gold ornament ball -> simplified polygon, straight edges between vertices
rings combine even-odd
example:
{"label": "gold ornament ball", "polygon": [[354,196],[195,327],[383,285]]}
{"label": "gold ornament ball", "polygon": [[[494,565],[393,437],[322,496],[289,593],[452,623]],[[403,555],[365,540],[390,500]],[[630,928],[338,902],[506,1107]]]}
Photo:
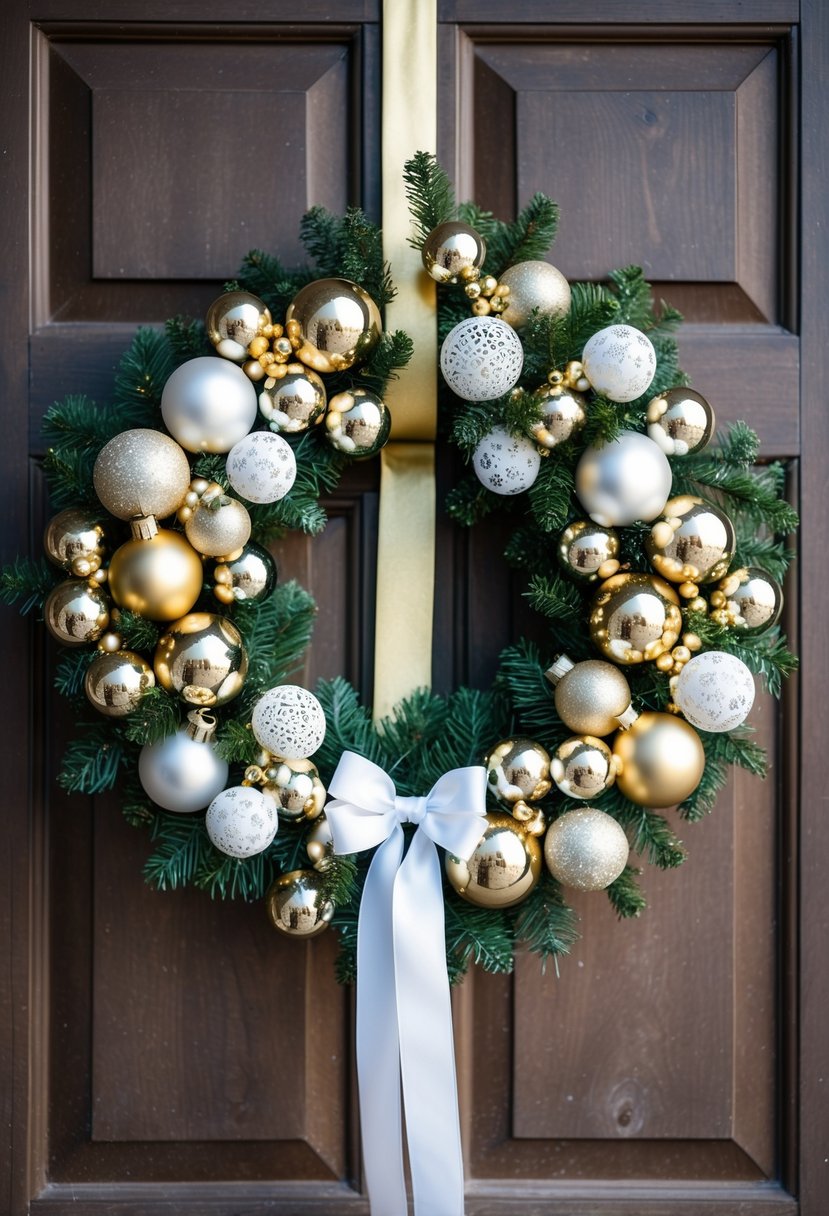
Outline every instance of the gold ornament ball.
{"label": "gold ornament ball", "polygon": [[564,442],[584,426],[586,419],[585,399],[581,393],[558,386],[545,385],[535,391],[534,397],[541,409],[543,416],[541,420],[532,424],[530,430],[534,440],[547,449],[551,449]]}
{"label": "gold ornament ball", "polygon": [[359,285],[342,278],[326,278],[310,283],[300,290],[289,306],[286,315],[286,323],[297,322],[301,346],[297,349],[297,358],[312,369],[323,374],[345,370],[365,360],[377,344],[382,332],[380,312],[375,302]]}
{"label": "gold ornament ball", "polygon": [[[106,554],[107,542],[104,525],[92,512],[80,507],[70,507],[60,512],[49,521],[44,534],[44,547],[48,557],[58,565],[83,577],[99,568]],[[87,563],[77,570],[76,563]]]}
{"label": "gold ornament ball", "polygon": [[271,386],[263,388],[259,396],[259,409],[272,431],[281,434],[294,434],[303,432],[321,421],[326,409],[327,395],[323,381],[317,373],[298,362],[287,365],[286,375]]}
{"label": "gold ornament ball", "polygon": [[570,310],[571,293],[568,281],[557,268],[543,260],[528,260],[512,265],[499,276],[500,286],[509,288],[506,307],[501,314],[502,319],[516,329],[523,328],[536,308],[541,315],[562,317]]}
{"label": "gold ornament ball", "polygon": [[238,601],[246,603],[259,603],[269,598],[277,582],[277,569],[275,560],[269,551],[257,543],[249,540],[239,556],[225,562],[217,562],[212,569],[212,576],[214,595],[221,589],[228,594],[216,597],[227,603]]}
{"label": "gold ornament ball", "polygon": [[189,490],[191,473],[186,453],[173,439],[159,431],[139,428],[122,432],[107,443],[98,455],[93,470],[93,481],[96,494],[106,509],[120,519],[126,520],[153,515],[162,519],[174,513],[182,504]]}
{"label": "gold ornament ball", "polygon": [[161,529],[149,539],[131,539],[120,546],[112,556],[109,569],[109,588],[116,605],[153,620],[164,621],[174,620],[189,612],[201,592],[203,577],[202,563],[191,545],[177,532]]}
{"label": "gold ornament ball", "polygon": [[486,255],[486,245],[484,239],[472,226],[460,221],[449,221],[439,225],[429,233],[422,247],[421,254],[424,267],[434,280],[441,283],[456,283],[462,278],[468,277],[470,271],[480,270]]}
{"label": "gold ornament ball", "polygon": [[487,826],[482,838],[467,862],[447,852],[445,866],[448,880],[456,893],[474,905],[487,908],[506,908],[522,902],[537,884],[541,871],[541,849],[537,838],[509,814],[490,813],[486,815]]}
{"label": "gold ornament ball", "polygon": [[185,532],[188,542],[197,552],[210,557],[220,557],[226,555],[238,555],[249,539],[251,531],[251,518],[246,508],[240,501],[220,494],[206,502],[203,498],[185,523]]}
{"label": "gold ornament ball", "polygon": [[276,802],[279,817],[284,820],[294,822],[304,819],[311,820],[316,818],[322,813],[327,793],[315,766],[308,759],[276,759],[266,772],[267,779],[261,790]]}
{"label": "gold ornament ball", "polygon": [[248,665],[248,658],[239,631],[231,621],[215,614],[191,613],[174,622],[161,637],[156,649],[153,665],[159,684],[168,691],[174,691],[188,704],[207,707],[221,706],[235,697],[243,687]]}
{"label": "gold ornament ball", "polygon": [[612,576],[601,585],[593,598],[589,626],[593,642],[607,657],[620,664],[629,665],[654,659],[677,643],[683,625],[678,595],[671,585],[653,575],[637,573],[624,573]]}
{"label": "gold ornament ball", "polygon": [[145,660],[137,653],[125,649],[112,653],[101,653],[90,664],[84,680],[84,689],[88,699],[95,709],[107,716],[116,717],[125,716],[137,708],[145,692],[156,684],[153,672]]}
{"label": "gold ornament ball", "polygon": [[739,572],[738,585],[726,593],[724,607],[733,626],[744,634],[753,635],[760,634],[777,623],[783,609],[783,594],[780,585],[763,568],[749,567]]}
{"label": "gold ornament ball", "polygon": [[270,313],[262,301],[250,293],[239,291],[230,291],[219,297],[210,305],[206,317],[207,336],[219,355],[241,364],[247,357],[249,345],[271,321]]}
{"label": "gold ornament ball", "polygon": [[720,508],[696,496],[684,495],[668,500],[663,516],[653,524],[645,540],[645,548],[652,565],[659,575],[672,582],[706,583],[716,581],[725,575],[734,556],[735,534],[731,521]]}
{"label": "gold ornament ball", "polygon": [[340,452],[353,458],[368,458],[378,453],[388,440],[391,427],[390,413],[384,402],[373,392],[363,389],[353,389],[337,394],[330,400],[325,420],[325,437],[332,446]]}
{"label": "gold ornament ball", "polygon": [[104,633],[109,623],[110,599],[101,588],[82,579],[70,579],[61,583],[50,592],[44,604],[44,621],[50,633],[63,645],[73,646],[96,642]]}
{"label": "gold ornament ball", "polygon": [[680,386],[669,389],[655,397],[649,402],[647,410],[648,434],[668,456],[682,456],[701,451],[708,443],[715,432],[715,418],[713,409],[704,397],[689,388]]}
{"label": "gold ornament ball", "polygon": [[601,737],[611,733],[619,728],[619,717],[629,709],[631,702],[631,692],[626,678],[616,666],[603,660],[585,660],[574,665],[555,683],[555,705],[558,715],[568,728],[578,733]]}
{"label": "gold ornament ball", "polygon": [[613,752],[621,763],[616,785],[623,795],[639,805],[650,807],[670,807],[684,800],[697,788],[704,770],[705,754],[699,735],[687,722],[673,714],[647,711],[639,715],[629,729],[620,731],[613,741]]}
{"label": "gold ornament ball", "polygon": [[618,763],[607,744],[599,737],[587,735],[578,735],[564,741],[554,752],[551,761],[551,773],[558,790],[567,797],[585,799],[598,797],[613,785],[616,778]]}
{"label": "gold ornament ball", "polygon": [[281,875],[270,886],[265,897],[267,915],[273,927],[286,936],[307,939],[317,936],[326,929],[335,912],[334,904],[325,898],[323,886],[324,880],[321,874],[315,870],[300,869]]}
{"label": "gold ornament ball", "polygon": [[305,849],[314,868],[321,871],[327,868],[330,864],[334,851],[333,837],[329,823],[325,815],[321,814],[314,821],[305,839]]}
{"label": "gold ornament ball", "polygon": [[487,755],[485,762],[489,789],[503,804],[512,805],[520,801],[533,801],[544,797],[551,789],[550,772],[550,756],[539,743],[524,737],[502,739]]}
{"label": "gold ornament ball", "polygon": [[[592,582],[609,577],[618,570],[618,558],[620,543],[618,534],[615,530],[596,524],[590,520],[576,520],[567,526],[559,536],[556,553],[561,565],[566,572],[581,581]],[[614,563],[615,569],[607,564]]]}
{"label": "gold ornament ball", "polygon": [[620,824],[608,814],[596,808],[586,807],[565,812],[549,826],[544,844],[544,856],[548,869],[562,885],[586,891],[604,890],[617,879],[626,866],[629,854],[628,840]]}

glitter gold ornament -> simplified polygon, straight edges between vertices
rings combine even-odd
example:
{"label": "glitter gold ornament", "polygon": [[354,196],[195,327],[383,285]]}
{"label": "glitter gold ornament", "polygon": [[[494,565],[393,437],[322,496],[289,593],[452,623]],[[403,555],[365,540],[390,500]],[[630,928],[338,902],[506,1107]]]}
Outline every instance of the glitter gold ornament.
{"label": "glitter gold ornament", "polygon": [[239,631],[230,620],[215,614],[197,612],[186,615],[169,626],[158,642],[153,664],[158,683],[168,691],[174,691],[187,703],[198,706],[211,707],[221,706],[235,697],[243,687],[248,665],[248,658]]}
{"label": "glitter gold ornament", "polygon": [[429,233],[422,246],[421,255],[424,267],[434,280],[441,283],[456,283],[471,271],[480,269],[486,257],[486,245],[484,240],[472,226],[460,221],[449,221],[439,225]]}
{"label": "glitter gold ornament", "polygon": [[718,580],[726,573],[733,558],[735,546],[735,533],[731,521],[720,508],[696,496],[684,495],[670,499],[666,504],[663,516],[653,524],[645,539],[645,548],[652,566],[664,578],[672,582],[706,583]]}
{"label": "glitter gold ornament", "polygon": [[150,534],[146,539],[135,535],[116,550],[112,557],[109,568],[109,589],[113,599],[118,606],[154,620],[163,621],[173,620],[187,613],[196,601],[201,591],[203,576],[202,563],[191,545],[178,533],[167,529],[155,530],[150,526]]}
{"label": "glitter gold ornament", "polygon": [[587,447],[576,466],[575,483],[577,497],[592,520],[604,526],[625,526],[638,521],[651,521],[661,514],[669,497],[672,481],[670,465],[662,450],[648,437],[637,432],[622,431],[616,439],[600,447]]}
{"label": "glitter gold ornament", "polygon": [[445,865],[447,877],[454,890],[470,903],[487,908],[507,908],[519,903],[529,894],[538,881],[541,871],[541,849],[537,838],[526,830],[525,826],[508,814],[486,814],[487,826],[482,838],[467,862],[447,852]]}
{"label": "glitter gold ornament", "polygon": [[104,523],[96,517],[94,513],[84,507],[70,507],[60,512],[49,521],[44,534],[44,547],[50,560],[79,577],[84,578],[99,569],[106,554],[107,541]]}
{"label": "glitter gold ornament", "polygon": [[190,545],[198,552],[206,556],[217,557],[238,553],[249,540],[251,529],[251,521],[249,513],[242,502],[220,493],[211,497],[204,495],[185,524],[185,534]]}
{"label": "glitter gold ornament", "polygon": [[531,426],[531,432],[533,439],[544,447],[550,449],[564,442],[584,426],[586,419],[585,399],[581,393],[560,386],[544,385],[532,395],[542,410],[543,418]]}
{"label": "glitter gold ornament", "polygon": [[333,903],[325,897],[323,875],[315,870],[301,869],[280,875],[270,886],[265,897],[267,915],[273,927],[286,936],[305,939],[316,937],[326,929],[334,914],[335,909]]}
{"label": "glitter gold ornament", "polygon": [[527,260],[508,267],[499,277],[499,285],[509,288],[506,306],[501,315],[502,319],[517,330],[524,326],[535,308],[542,315],[562,317],[569,311],[571,299],[570,285],[564,275],[548,262],[541,260]]}
{"label": "glitter gold ornament", "polygon": [[108,717],[121,717],[127,715],[137,708],[145,692],[155,684],[155,678],[150,667],[139,654],[125,649],[112,653],[101,653],[93,659],[87,670],[84,682],[84,690],[88,699],[95,709]]}
{"label": "glitter gold ornament", "polygon": [[581,581],[591,582],[607,579],[619,570],[618,558],[620,543],[618,533],[613,529],[603,527],[589,520],[576,520],[567,526],[559,536],[556,551],[560,564],[566,572]]}
{"label": "glitter gold ornament", "polygon": [[162,392],[161,411],[165,425],[181,446],[191,452],[225,453],[251,430],[257,415],[257,395],[251,381],[241,368],[226,360],[210,356],[201,356],[181,364],[168,379]]}
{"label": "glitter gold ornament", "polygon": [[294,759],[288,760],[276,758],[266,771],[267,782],[262,786],[263,792],[275,801],[280,818],[289,821],[312,820],[321,814],[325,803],[326,792],[315,766],[308,759]]}
{"label": "glitter gold ornament", "polygon": [[327,278],[314,281],[301,289],[288,307],[285,320],[288,327],[296,321],[300,343],[296,353],[299,360],[317,372],[328,373],[343,371],[365,360],[377,344],[382,332],[380,312],[375,302],[361,286],[342,278]]}
{"label": "glitter gold ornament", "polygon": [[612,884],[624,870],[629,854],[628,840],[620,824],[608,814],[596,808],[586,807],[566,812],[550,825],[544,841],[544,857],[549,870],[562,885],[586,891],[603,890]]}
{"label": "glitter gold ornament", "polygon": [[270,552],[256,542],[249,541],[237,558],[223,562],[217,562],[213,567],[210,575],[214,585],[214,593],[221,602],[228,603],[236,601],[248,603],[259,603],[270,597],[277,582],[277,569],[275,561]]}
{"label": "glitter gold ornament", "polygon": [[607,657],[620,664],[634,664],[654,659],[677,643],[682,627],[682,619],[677,592],[669,584],[653,575],[637,573],[622,573],[613,576],[602,584],[594,595],[589,621],[590,634],[594,643]]}
{"label": "glitter gold ornament", "polygon": [[615,781],[618,763],[605,742],[600,738],[588,735],[578,735],[566,740],[556,748],[551,760],[551,774],[559,791],[568,797],[580,799],[597,798],[612,786]]}
{"label": "glitter gold ornament", "polygon": [[544,797],[551,789],[550,772],[550,755],[539,743],[521,736],[502,740],[489,752],[485,760],[489,790],[503,803],[511,805],[521,800],[534,801]]}
{"label": "glitter gold ornament", "polygon": [[240,364],[247,358],[249,345],[273,320],[263,301],[250,293],[242,291],[230,291],[217,298],[209,307],[206,317],[207,336],[219,355]]}
{"label": "glitter gold ornament", "polygon": [[164,518],[174,513],[183,502],[189,489],[190,469],[186,454],[173,439],[159,431],[139,428],[124,431],[112,439],[100,450],[93,469],[94,490],[107,511],[123,520],[149,516]]}
{"label": "glitter gold ornament", "polygon": [[696,729],[674,714],[647,711],[638,715],[628,729],[621,730],[614,739],[613,750],[620,763],[620,770],[617,775],[617,786],[623,795],[639,805],[650,807],[670,807],[684,800],[697,788],[703,773],[705,761],[704,750]]}
{"label": "glitter gold ornament", "polygon": [[289,363],[287,367],[285,376],[262,390],[259,395],[259,411],[266,420],[271,431],[280,434],[295,434],[303,432],[321,421],[326,409],[327,396],[323,381],[317,373],[300,363]]}
{"label": "glitter gold ornament", "polygon": [[760,634],[777,623],[781,614],[783,605],[783,594],[780,585],[763,569],[756,567],[746,567],[723,579],[724,608],[729,624],[743,633],[751,635]]}
{"label": "glitter gold ornament", "polygon": [[391,415],[385,403],[372,391],[357,388],[339,393],[330,399],[325,420],[325,438],[338,451],[353,458],[367,458],[378,453],[388,440],[391,427]]}
{"label": "glitter gold ornament", "polygon": [[707,445],[714,433],[715,427],[714,411],[705,398],[693,390],[682,386],[669,389],[650,400],[647,408],[648,434],[661,448],[667,456],[683,456],[700,451]]}
{"label": "glitter gold ornament", "polygon": [[560,655],[544,675],[555,687],[555,707],[560,718],[574,733],[604,736],[618,729],[621,719],[631,711],[631,692],[626,678],[616,666],[603,660],[586,660],[575,664],[565,655]]}

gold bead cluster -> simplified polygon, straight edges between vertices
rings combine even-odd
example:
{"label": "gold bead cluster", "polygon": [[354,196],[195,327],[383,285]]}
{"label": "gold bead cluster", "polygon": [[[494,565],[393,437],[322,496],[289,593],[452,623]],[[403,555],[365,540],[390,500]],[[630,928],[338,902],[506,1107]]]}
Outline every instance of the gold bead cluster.
{"label": "gold bead cluster", "polygon": [[465,282],[464,292],[472,302],[472,313],[477,316],[484,316],[502,313],[507,307],[510,290],[508,285],[499,283],[495,277],[489,274],[482,275],[479,267],[469,266],[462,270],[460,276]]}
{"label": "gold bead cluster", "polygon": [[243,364],[243,371],[254,381],[265,379],[270,382],[265,387],[270,387],[278,380],[284,378],[288,371],[288,365],[302,344],[300,323],[296,320],[290,320],[284,325],[273,323],[267,308],[263,314],[267,319],[256,336],[248,346],[247,350],[251,358]]}
{"label": "gold bead cluster", "polygon": [[226,498],[225,492],[222,486],[205,478],[196,477],[191,480],[189,489],[181,506],[177,512],[177,518],[180,523],[185,524],[191,519],[197,506],[201,504],[208,506],[212,504],[218,507],[221,499]]}
{"label": "gold bead cluster", "polygon": [[572,360],[566,364],[564,371],[554,369],[549,372],[546,378],[550,386],[564,390],[583,392],[587,392],[591,386],[585,375],[582,363],[577,360]]}
{"label": "gold bead cluster", "polygon": [[717,585],[717,589],[712,592],[709,599],[710,607],[709,615],[714,622],[722,626],[733,627],[741,622],[739,611],[734,605],[729,605],[729,598],[736,592],[740,585],[748,576],[748,572],[744,567],[731,572],[722,578]]}

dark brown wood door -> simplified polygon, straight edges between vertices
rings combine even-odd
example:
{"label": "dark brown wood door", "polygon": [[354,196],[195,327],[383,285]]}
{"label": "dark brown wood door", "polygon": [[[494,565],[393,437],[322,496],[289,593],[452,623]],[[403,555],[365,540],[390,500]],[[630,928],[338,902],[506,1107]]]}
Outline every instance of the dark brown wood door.
{"label": "dark brown wood door", "polygon": [[[351,998],[332,981],[333,939],[300,947],[274,939],[257,907],[212,904],[201,893],[152,894],[140,881],[146,839],[124,825],[115,799],[67,799],[53,781],[67,727],[49,694],[49,658],[40,626],[5,616],[6,705],[0,918],[6,952],[0,987],[0,1212],[220,1215],[363,1212],[353,1100]],[[470,1214],[823,1216],[829,1146],[826,1033],[829,840],[823,807],[819,691],[829,674],[822,629],[800,634],[805,671],[781,709],[766,703],[756,718],[775,762],[766,783],[737,777],[708,821],[684,832],[691,858],[680,873],[647,875],[650,909],[639,923],[618,925],[601,899],[579,903],[585,937],[555,978],[524,957],[509,980],[474,974],[455,995]],[[681,359],[722,420],[744,416],[761,434],[764,456],[788,460],[794,496],[802,486],[804,563],[789,590],[789,630],[820,604],[826,456],[824,301],[829,297],[828,149],[821,84],[829,54],[829,21],[818,0],[689,0],[673,2],[439,0],[439,152],[466,196],[508,217],[537,188],[559,199],[563,215],[554,261],[571,278],[602,278],[611,267],[639,261],[662,295],[686,312]],[[231,9],[214,1],[22,0],[3,17],[3,264],[4,558],[37,547],[46,503],[38,467],[40,417],[54,398],[74,390],[105,398],[116,359],[137,325],[180,312],[200,313],[251,246],[297,258],[297,219],[310,203],[379,211],[379,0],[238,1]],[[315,591],[321,611],[307,678],[342,672],[366,692],[371,686],[376,475],[369,466],[343,484],[323,538],[283,546],[280,563]],[[488,682],[499,650],[520,628],[520,585],[496,565],[488,532],[461,535],[441,522],[435,682]]]}

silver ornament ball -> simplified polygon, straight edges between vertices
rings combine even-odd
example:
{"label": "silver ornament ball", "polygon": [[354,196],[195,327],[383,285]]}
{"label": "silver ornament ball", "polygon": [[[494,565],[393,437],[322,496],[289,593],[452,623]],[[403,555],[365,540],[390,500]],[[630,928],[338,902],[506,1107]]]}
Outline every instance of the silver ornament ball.
{"label": "silver ornament ball", "polygon": [[663,512],[671,490],[672,474],[667,458],[658,446],[646,436],[634,431],[622,431],[617,438],[601,447],[588,447],[579,459],[575,476],[577,497],[591,518],[605,527],[626,526],[637,521],[651,521]]}
{"label": "silver ornament ball", "polygon": [[138,772],[141,785],[150,798],[163,809],[176,813],[187,814],[204,809],[224,789],[228,776],[228,763],[217,754],[214,741],[216,720],[202,711],[192,711],[187,724],[174,733],[157,742],[145,745],[139,754]]}
{"label": "silver ornament ball", "polygon": [[161,412],[166,427],[182,447],[191,452],[223,453],[228,451],[252,429],[257,415],[257,394],[252,382],[238,366],[224,359],[205,356],[189,360],[176,369],[166,382],[162,393]]}

